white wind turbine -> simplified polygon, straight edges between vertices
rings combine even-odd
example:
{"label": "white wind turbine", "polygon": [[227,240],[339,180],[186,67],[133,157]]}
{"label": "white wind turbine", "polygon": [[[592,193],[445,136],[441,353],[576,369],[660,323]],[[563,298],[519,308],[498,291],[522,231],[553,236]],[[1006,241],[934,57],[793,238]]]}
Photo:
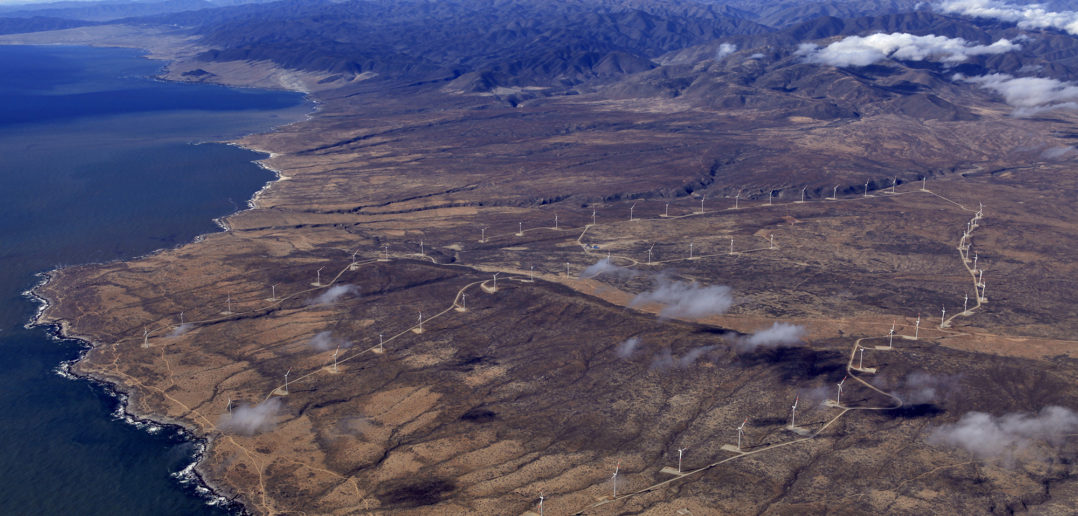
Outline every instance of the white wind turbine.
{"label": "white wind turbine", "polygon": [[742,444],[743,430],[747,422],[747,416],[742,424],[737,428],[738,434],[738,445],[737,445],[739,452],[742,448]]}
{"label": "white wind turbine", "polygon": [[620,467],[620,459],[617,464],[614,472],[612,476],[613,494],[613,499],[616,499],[617,477]]}

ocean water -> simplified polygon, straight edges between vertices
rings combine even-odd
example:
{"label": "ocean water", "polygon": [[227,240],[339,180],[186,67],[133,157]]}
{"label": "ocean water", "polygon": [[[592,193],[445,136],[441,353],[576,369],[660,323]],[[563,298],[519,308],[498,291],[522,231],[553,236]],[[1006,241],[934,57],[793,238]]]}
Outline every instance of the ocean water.
{"label": "ocean water", "polygon": [[58,366],[80,355],[80,342],[53,339],[43,328],[23,328],[37,308],[23,293],[39,281],[37,274],[62,265],[123,259],[188,242],[198,235],[218,230],[212,219],[239,209],[272,175],[251,162],[261,154],[214,142],[301,119],[313,107],[299,94],[161,82],[152,78],[162,64],[141,58],[138,51],[123,49],[0,46],[0,487],[0,514],[226,514],[229,509],[210,505],[194,486],[177,479],[176,474],[192,462],[199,446],[173,428],[150,431],[117,418],[119,403],[103,386],[59,375]]}

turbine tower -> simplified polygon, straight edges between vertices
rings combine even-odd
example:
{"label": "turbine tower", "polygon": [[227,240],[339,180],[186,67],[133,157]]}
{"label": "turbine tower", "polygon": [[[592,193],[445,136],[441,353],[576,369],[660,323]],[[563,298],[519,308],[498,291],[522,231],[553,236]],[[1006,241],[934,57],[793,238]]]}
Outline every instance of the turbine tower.
{"label": "turbine tower", "polygon": [[617,464],[614,472],[612,476],[613,494],[612,499],[616,499],[617,476],[620,468],[620,459]]}
{"label": "turbine tower", "polygon": [[738,442],[737,447],[739,451],[742,449],[742,443],[743,431],[744,427],[747,422],[747,416],[741,425],[737,428],[738,434]]}
{"label": "turbine tower", "polygon": [[843,385],[848,376],[845,376],[837,385],[836,406],[841,406],[841,396],[843,389]]}
{"label": "turbine tower", "polygon": [[799,398],[799,394],[795,396],[795,401],[793,405],[792,404],[791,417],[790,428],[796,428],[796,422],[795,424],[796,411],[798,404]]}

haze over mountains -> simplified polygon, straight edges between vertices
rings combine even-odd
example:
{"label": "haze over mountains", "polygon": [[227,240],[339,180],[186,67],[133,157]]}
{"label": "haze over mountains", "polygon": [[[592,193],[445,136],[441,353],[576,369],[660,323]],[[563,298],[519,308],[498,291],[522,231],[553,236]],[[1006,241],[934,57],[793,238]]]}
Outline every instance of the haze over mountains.
{"label": "haze over mountains", "polygon": [[[326,83],[339,84],[373,76],[399,84],[436,85],[451,93],[493,93],[514,105],[533,97],[603,91],[615,98],[672,97],[699,107],[754,110],[821,119],[848,119],[871,113],[892,112],[927,120],[970,120],[976,118],[970,103],[1004,100],[1026,115],[1071,103],[1069,84],[1078,70],[1078,38],[1067,32],[1067,20],[1078,19],[1060,3],[1029,9],[1016,4],[975,0],[927,4],[905,0],[811,2],[580,0],[457,0],[353,1],[291,0],[229,6],[203,0],[171,0],[164,2],[61,4],[11,10],[0,21],[2,33],[50,30],[100,23],[124,23],[195,35],[202,50],[196,58],[206,62],[271,62],[284,68],[326,74]],[[192,80],[211,80],[214,74],[196,69],[185,77]],[[1039,98],[1028,98],[1031,88],[1041,93]]]}

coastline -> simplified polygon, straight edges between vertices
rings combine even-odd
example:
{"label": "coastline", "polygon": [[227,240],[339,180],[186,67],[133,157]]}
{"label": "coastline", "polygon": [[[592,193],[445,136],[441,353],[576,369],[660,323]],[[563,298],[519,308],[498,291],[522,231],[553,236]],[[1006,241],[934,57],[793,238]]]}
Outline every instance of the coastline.
{"label": "coastline", "polygon": [[[191,463],[171,475],[179,484],[202,500],[206,505],[220,507],[234,513],[248,514],[247,506],[239,501],[240,495],[224,488],[201,470],[207,452],[215,443],[215,437],[209,433],[204,434],[186,423],[160,414],[141,414],[131,409],[129,388],[121,380],[98,373],[79,373],[76,368],[91,352],[105,344],[94,337],[76,333],[68,320],[51,315],[50,309],[58,307],[62,300],[50,298],[44,291],[56,276],[69,268],[138,260],[202,241],[213,232],[198,234],[189,241],[156,249],[141,255],[116,260],[70,264],[37,273],[40,280],[21,294],[36,305],[34,315],[23,326],[28,329],[39,328],[53,340],[70,340],[78,343],[80,348],[75,358],[61,362],[52,371],[68,380],[85,381],[99,388],[118,404],[111,416],[150,434],[173,431],[177,437],[192,444],[195,449]],[[311,120],[320,110],[320,104],[308,90],[282,84],[277,89],[304,94],[304,101],[313,106],[302,118],[273,126],[267,130],[242,134],[230,139],[201,142],[227,145],[266,155],[250,161],[262,169],[270,172],[274,175],[249,197],[245,207],[210,220],[225,232],[232,231],[227,219],[241,213],[259,208],[258,203],[263,194],[276,183],[291,179],[264,162],[281,155],[275,152],[243,144],[243,140],[251,136],[271,134],[293,124]],[[59,45],[122,48],[133,48],[143,52],[141,58],[164,62],[163,71],[176,61],[178,57],[161,55],[158,50],[130,44],[88,43],[53,43]],[[269,90],[274,88],[246,84],[242,81],[229,82],[214,82],[223,87]],[[169,77],[167,73],[159,73],[150,77],[156,80],[179,83],[192,82]],[[25,45],[41,45],[42,43],[14,43],[0,42],[0,44]]]}
{"label": "coastline", "polygon": [[119,381],[108,377],[79,373],[74,368],[99,345],[92,337],[75,334],[67,320],[48,318],[45,313],[54,304],[40,290],[48,285],[57,269],[37,274],[43,279],[21,294],[37,305],[34,317],[23,326],[27,328],[39,328],[53,341],[69,340],[80,344],[76,358],[59,362],[53,370],[58,375],[69,380],[86,382],[100,389],[118,404],[110,416],[149,434],[159,434],[163,432],[174,432],[177,437],[194,445],[195,451],[190,464],[170,475],[182,486],[204,501],[206,505],[219,507],[242,514],[246,513],[245,506],[239,502],[236,495],[228,496],[225,489],[211,480],[197,468],[204,460],[207,449],[213,444],[213,436],[200,434],[192,428],[180,421],[171,420],[157,415],[140,415],[130,409],[130,395]]}

